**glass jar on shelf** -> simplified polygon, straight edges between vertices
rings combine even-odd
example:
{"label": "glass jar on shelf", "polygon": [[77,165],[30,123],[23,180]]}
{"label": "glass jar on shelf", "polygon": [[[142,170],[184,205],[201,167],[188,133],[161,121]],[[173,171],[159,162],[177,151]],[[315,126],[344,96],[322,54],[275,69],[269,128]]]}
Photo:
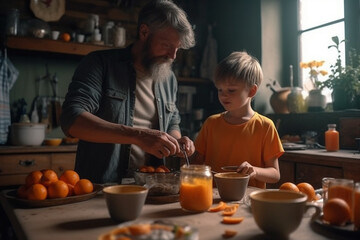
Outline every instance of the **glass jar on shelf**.
{"label": "glass jar on shelf", "polygon": [[303,94],[303,90],[301,88],[297,87],[293,87],[292,89],[291,87],[291,91],[287,98],[287,103],[288,109],[290,113],[301,113],[306,112],[307,108],[306,102]]}

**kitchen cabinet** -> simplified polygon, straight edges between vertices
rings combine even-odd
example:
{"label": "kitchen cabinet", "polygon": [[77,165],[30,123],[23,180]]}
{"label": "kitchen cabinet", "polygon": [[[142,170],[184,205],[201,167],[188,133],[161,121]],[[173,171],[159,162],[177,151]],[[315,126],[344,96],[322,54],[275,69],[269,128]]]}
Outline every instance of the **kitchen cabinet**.
{"label": "kitchen cabinet", "polygon": [[52,169],[60,176],[66,169],[74,169],[77,145],[59,146],[51,147],[46,146],[30,147],[18,147],[16,146],[0,147],[0,187],[23,184],[28,173],[35,170],[48,169]]}
{"label": "kitchen cabinet", "polygon": [[324,150],[315,149],[317,150],[309,150],[289,151],[284,153],[279,159],[279,163],[281,178],[279,182],[275,184],[267,184],[267,188],[278,188],[283,182],[292,182],[296,184],[303,182],[307,182],[314,186],[316,189],[322,187],[321,181],[323,177],[345,178],[352,179],[356,182],[360,180],[360,153],[352,150],[341,150],[338,152],[327,152]]}

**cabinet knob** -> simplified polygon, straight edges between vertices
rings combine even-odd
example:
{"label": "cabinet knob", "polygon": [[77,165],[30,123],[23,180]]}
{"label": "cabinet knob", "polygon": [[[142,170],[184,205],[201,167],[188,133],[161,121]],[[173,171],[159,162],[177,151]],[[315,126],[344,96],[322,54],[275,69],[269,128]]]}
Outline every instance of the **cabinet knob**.
{"label": "cabinet knob", "polygon": [[20,166],[28,167],[30,166],[34,166],[35,164],[35,160],[20,160],[19,163]]}

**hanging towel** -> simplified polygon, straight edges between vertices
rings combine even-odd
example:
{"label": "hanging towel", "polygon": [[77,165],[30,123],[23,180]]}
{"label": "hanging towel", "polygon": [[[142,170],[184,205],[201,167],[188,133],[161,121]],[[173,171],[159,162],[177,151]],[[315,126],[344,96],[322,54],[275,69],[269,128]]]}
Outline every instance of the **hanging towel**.
{"label": "hanging towel", "polygon": [[17,79],[19,73],[18,71],[7,57],[7,52],[5,48],[4,50],[0,52],[0,110],[0,144],[4,144],[7,143],[9,128],[11,124],[10,102],[9,95],[10,90]]}
{"label": "hanging towel", "polygon": [[210,24],[208,27],[208,34],[207,39],[202,58],[200,69],[200,74],[202,78],[206,78],[212,80],[213,82],[214,78],[214,75],[217,64],[217,43],[216,39],[212,36],[212,27]]}

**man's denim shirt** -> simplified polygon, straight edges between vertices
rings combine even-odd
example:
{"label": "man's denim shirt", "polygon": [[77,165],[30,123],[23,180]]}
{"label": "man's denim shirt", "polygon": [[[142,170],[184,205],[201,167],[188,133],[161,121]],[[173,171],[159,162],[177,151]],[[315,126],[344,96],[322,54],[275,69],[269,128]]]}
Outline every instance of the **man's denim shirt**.
{"label": "man's denim shirt", "polygon": [[[132,64],[131,45],[127,48],[121,49],[115,49],[93,52],[83,58],[75,72],[62,107],[61,124],[64,133],[69,136],[68,130],[79,114],[86,111],[91,113],[107,121],[132,126],[135,102],[135,95],[136,79],[135,70]],[[88,142],[80,140],[78,146],[75,167],[81,178],[87,178],[96,183],[116,182],[120,182],[127,170],[130,152],[130,145]],[[172,130],[176,130],[180,131],[180,116],[176,106],[177,80],[173,74],[168,80],[163,82],[156,82],[154,91],[159,118],[160,131],[169,132]]]}

